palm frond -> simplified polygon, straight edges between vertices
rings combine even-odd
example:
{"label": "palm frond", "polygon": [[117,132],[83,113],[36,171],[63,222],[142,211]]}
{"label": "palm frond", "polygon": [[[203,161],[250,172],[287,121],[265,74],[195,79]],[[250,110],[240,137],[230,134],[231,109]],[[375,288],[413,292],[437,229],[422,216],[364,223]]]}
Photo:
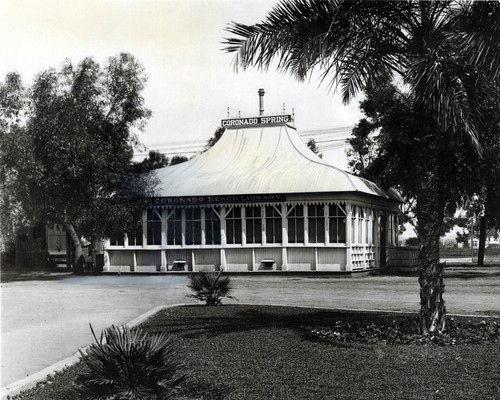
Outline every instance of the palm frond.
{"label": "palm frond", "polygon": [[480,152],[481,148],[476,127],[476,119],[480,112],[470,100],[475,96],[470,92],[476,89],[473,85],[467,86],[466,81],[466,71],[462,65],[454,62],[437,49],[424,56],[413,59],[408,66],[407,81],[413,87],[417,102],[423,105],[427,112],[437,123],[443,132],[450,132],[463,135],[468,138],[474,147]]}
{"label": "palm frond", "polygon": [[278,70],[289,73],[300,80],[308,79],[314,69],[320,70],[320,84],[327,83],[329,90],[340,87],[343,102],[347,103],[358,93],[369,85],[385,81],[397,73],[413,88],[415,97],[437,123],[441,130],[463,134],[479,150],[476,122],[482,117],[476,103],[485,87],[473,82],[474,76],[487,75],[494,79],[500,75],[500,58],[498,54],[499,32],[499,3],[495,1],[456,2],[452,1],[376,1],[331,0],[282,0],[261,23],[250,25],[233,23],[226,30],[236,36],[226,39],[226,51],[235,53],[234,66],[238,68],[256,67],[266,69],[275,63]]}
{"label": "palm frond", "polygon": [[178,386],[184,379],[184,375],[179,373],[182,366],[176,359],[173,340],[164,333],[149,334],[139,329],[131,329],[125,326],[121,327],[112,326],[103,332],[105,341],[97,341],[88,348],[87,353],[81,358],[87,369],[79,375],[75,382],[78,393],[84,398],[97,399],[107,398],[134,399],[154,399],[158,398],[167,399],[172,398]]}
{"label": "palm frond", "polygon": [[204,302],[209,306],[213,306],[222,304],[222,298],[226,297],[229,298],[235,298],[230,294],[233,289],[230,278],[224,275],[222,270],[218,272],[200,271],[190,275],[190,283],[188,286],[194,293],[187,296],[192,297]]}
{"label": "palm frond", "polygon": [[454,41],[456,46],[461,49],[466,56],[469,64],[476,66],[490,75],[492,79],[496,79],[500,74],[500,57],[499,53],[500,37],[499,27],[500,21],[500,5],[498,1],[473,1],[469,2],[464,2],[460,11],[455,14],[452,21],[453,27],[453,31],[449,33],[449,39]]}
{"label": "palm frond", "polygon": [[300,81],[306,79],[315,68],[321,69],[320,85],[327,79],[329,90],[341,84],[345,103],[349,101],[375,75],[387,75],[401,70],[400,65],[404,58],[397,56],[402,53],[408,39],[401,27],[409,17],[411,8],[408,2],[400,2],[372,1],[368,2],[315,0],[283,0],[268,15],[262,23],[251,25],[233,23],[225,29],[237,37],[225,38],[225,51],[236,53],[233,61],[235,69],[253,67],[266,69],[276,62],[278,70],[289,73]]}

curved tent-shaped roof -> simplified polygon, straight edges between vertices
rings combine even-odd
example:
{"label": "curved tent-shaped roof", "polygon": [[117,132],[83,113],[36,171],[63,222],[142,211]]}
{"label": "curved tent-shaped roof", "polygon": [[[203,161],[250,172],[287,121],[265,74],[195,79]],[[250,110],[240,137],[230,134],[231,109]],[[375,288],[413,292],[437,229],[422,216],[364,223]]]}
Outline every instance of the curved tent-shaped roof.
{"label": "curved tent-shaped roof", "polygon": [[395,191],[385,192],[373,183],[332,166],[313,153],[301,140],[295,129],[286,123],[281,125],[257,126],[229,128],[213,148],[184,163],[159,169],[155,171],[158,182],[155,195],[159,197],[208,196],[231,195],[321,193],[344,192],[355,192],[392,200],[401,201],[400,195]]}

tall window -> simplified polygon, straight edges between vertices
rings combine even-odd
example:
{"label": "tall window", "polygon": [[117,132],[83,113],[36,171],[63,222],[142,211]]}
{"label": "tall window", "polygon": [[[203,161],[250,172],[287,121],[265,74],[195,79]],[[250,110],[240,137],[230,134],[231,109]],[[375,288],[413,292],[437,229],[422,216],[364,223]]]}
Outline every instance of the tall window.
{"label": "tall window", "polygon": [[205,208],[205,241],[207,245],[214,244],[221,244],[220,225],[220,219],[217,213],[213,208]]}
{"label": "tall window", "polygon": [[358,207],[357,206],[353,206],[352,209],[351,214],[352,212],[351,219],[350,223],[351,225],[351,243],[356,243],[356,237],[357,211]]}
{"label": "tall window", "polygon": [[181,209],[176,208],[168,210],[167,229],[167,245],[182,245],[182,216]]}
{"label": "tall window", "polygon": [[281,216],[278,210],[273,206],[267,206],[265,209],[266,215],[265,213],[266,229],[266,243],[282,243],[282,223]]}
{"label": "tall window", "polygon": [[257,206],[258,207],[246,207],[245,211],[246,219],[246,240],[247,244],[251,244],[262,243],[262,226],[261,211],[261,207]]}
{"label": "tall window", "polygon": [[120,233],[113,233],[110,238],[109,241],[110,241],[110,245],[115,246],[123,246],[124,244],[124,235]]}
{"label": "tall window", "polygon": [[132,230],[127,233],[128,241],[128,245],[131,246],[142,246],[143,242],[143,232],[142,223],[135,226]]}
{"label": "tall window", "polygon": [[324,243],[325,239],[325,232],[324,209],[324,205],[312,205],[308,207],[308,223],[309,243]]}
{"label": "tall window", "polygon": [[196,244],[201,244],[201,210],[198,208],[187,208],[185,211],[186,221],[185,244],[189,245]]}
{"label": "tall window", "polygon": [[372,242],[370,238],[370,218],[368,214],[365,218],[365,223],[364,221],[365,227],[364,243],[370,244]]}
{"label": "tall window", "polygon": [[338,205],[329,205],[329,236],[330,243],[346,243],[346,216],[344,212]]}
{"label": "tall window", "polygon": [[294,206],[288,206],[288,212],[287,216],[288,222],[288,243],[304,243],[304,211],[302,205],[296,205]]}
{"label": "tall window", "polygon": [[364,213],[362,208],[361,207],[357,207],[358,217],[358,239],[357,243],[363,243],[363,235],[364,217]]}
{"label": "tall window", "polygon": [[148,209],[147,214],[147,245],[161,245],[161,234],[162,230],[161,223],[161,210]]}
{"label": "tall window", "polygon": [[242,229],[241,208],[237,207],[232,207],[230,211],[226,215],[226,232],[227,244],[242,244]]}

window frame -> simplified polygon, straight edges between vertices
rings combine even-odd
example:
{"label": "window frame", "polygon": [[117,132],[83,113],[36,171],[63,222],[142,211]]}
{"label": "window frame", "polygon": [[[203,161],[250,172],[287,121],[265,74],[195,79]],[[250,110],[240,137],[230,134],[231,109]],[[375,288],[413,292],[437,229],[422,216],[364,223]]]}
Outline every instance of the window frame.
{"label": "window frame", "polygon": [[181,208],[177,208],[173,208],[167,209],[166,231],[167,237],[167,246],[181,246],[183,243],[183,232],[182,228],[183,224],[183,213]]}
{"label": "window frame", "polygon": [[[328,221],[329,227],[329,243],[338,244],[345,244],[347,239],[347,218],[345,210],[343,210],[341,206],[337,204],[330,204],[328,209],[329,213]],[[342,235],[338,234],[342,231]],[[332,212],[333,209],[336,212]]]}
{"label": "window frame", "polygon": [[146,244],[149,246],[154,246],[161,245],[162,229],[162,209],[159,210],[155,208],[150,208],[147,210],[146,221],[147,230],[146,233]]}
{"label": "window frame", "polygon": [[226,225],[226,244],[231,245],[241,245],[243,242],[243,233],[242,228],[243,224],[242,217],[242,207],[231,206],[226,209],[225,219]]}
{"label": "window frame", "polygon": [[325,214],[324,204],[318,205],[312,204],[307,206],[308,208],[307,212],[308,224],[308,243],[315,244],[321,243],[325,243],[326,237]]}
{"label": "window frame", "polygon": [[265,236],[266,240],[266,244],[283,244],[282,225],[282,218],[281,211],[275,206],[265,206],[264,211],[265,217],[265,230],[266,234]]}
{"label": "window frame", "polygon": [[248,245],[263,244],[262,227],[262,206],[245,206],[245,214],[246,228],[245,226],[246,244]]}
{"label": "window frame", "polygon": [[[293,244],[305,244],[305,214],[303,205],[296,204],[294,205],[287,205],[287,225],[288,243]],[[297,211],[301,210],[300,211],[300,215],[297,215]],[[291,228],[293,225],[293,231]]]}

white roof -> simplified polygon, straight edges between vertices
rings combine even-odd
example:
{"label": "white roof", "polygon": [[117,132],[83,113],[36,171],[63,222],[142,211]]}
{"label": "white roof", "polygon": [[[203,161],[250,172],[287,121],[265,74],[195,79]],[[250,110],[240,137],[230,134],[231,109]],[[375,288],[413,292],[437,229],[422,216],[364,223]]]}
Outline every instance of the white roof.
{"label": "white roof", "polygon": [[278,126],[259,126],[228,129],[214,147],[190,160],[183,163],[155,170],[159,182],[155,196],[162,197],[205,196],[226,195],[310,193],[357,192],[400,201],[400,196],[394,191],[387,193],[371,182],[341,170],[331,165],[312,152],[301,140],[295,128],[285,124]]}

